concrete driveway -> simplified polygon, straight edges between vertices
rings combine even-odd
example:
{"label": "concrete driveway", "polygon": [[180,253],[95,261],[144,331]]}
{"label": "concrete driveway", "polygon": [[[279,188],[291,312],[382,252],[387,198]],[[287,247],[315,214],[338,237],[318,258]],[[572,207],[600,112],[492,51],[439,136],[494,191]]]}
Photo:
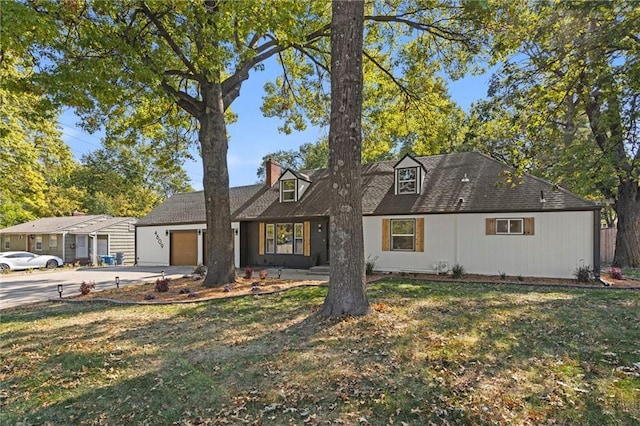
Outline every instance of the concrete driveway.
{"label": "concrete driveway", "polygon": [[114,267],[104,267],[69,269],[61,268],[56,270],[36,271],[31,273],[20,271],[13,272],[9,274],[0,274],[0,310],[59,297],[58,290],[58,283],[63,285],[63,297],[79,294],[79,288],[82,281],[95,281],[97,291],[115,287],[115,277],[119,276],[120,286],[124,286],[134,283],[154,281],[162,276],[162,270],[168,278],[177,278],[193,272],[194,267],[180,267],[174,266],[158,267],[116,266]]}

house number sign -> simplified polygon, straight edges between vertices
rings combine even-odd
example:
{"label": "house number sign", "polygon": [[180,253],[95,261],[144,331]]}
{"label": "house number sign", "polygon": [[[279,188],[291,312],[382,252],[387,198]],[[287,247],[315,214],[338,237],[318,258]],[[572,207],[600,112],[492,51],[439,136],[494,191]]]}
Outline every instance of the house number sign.
{"label": "house number sign", "polygon": [[154,231],[154,233],[156,237],[157,242],[161,248],[162,249],[164,248],[164,244],[162,240],[158,234],[157,231]]}

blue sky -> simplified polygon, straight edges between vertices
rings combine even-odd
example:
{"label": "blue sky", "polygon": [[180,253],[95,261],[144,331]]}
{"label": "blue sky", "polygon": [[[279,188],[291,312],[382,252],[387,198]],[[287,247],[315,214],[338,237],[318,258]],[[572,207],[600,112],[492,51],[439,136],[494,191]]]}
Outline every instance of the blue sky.
{"label": "blue sky", "polygon": [[[289,135],[278,133],[279,119],[263,117],[260,108],[262,101],[264,83],[273,77],[273,73],[254,71],[242,87],[240,96],[233,102],[232,109],[238,116],[238,121],[228,126],[229,142],[228,163],[231,186],[249,185],[258,182],[256,172],[264,155],[274,151],[296,149],[303,143],[316,141],[320,135],[324,134],[328,129],[311,128],[304,132],[295,132]],[[63,140],[70,146],[75,157],[79,160],[82,155],[101,148],[101,134],[87,134],[76,126],[78,118],[68,110],[60,119]],[[490,75],[472,76],[449,83],[451,98],[467,111],[473,102],[486,96]],[[200,161],[187,161],[184,166],[195,190],[202,190],[202,166]],[[195,151],[193,157],[198,157]]]}

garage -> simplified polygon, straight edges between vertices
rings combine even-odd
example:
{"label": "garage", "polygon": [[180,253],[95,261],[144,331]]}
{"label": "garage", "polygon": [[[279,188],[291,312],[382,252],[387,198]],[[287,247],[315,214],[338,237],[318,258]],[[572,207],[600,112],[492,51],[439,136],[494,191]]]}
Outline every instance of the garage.
{"label": "garage", "polygon": [[197,235],[196,231],[172,231],[170,234],[170,265],[175,266],[193,266],[197,265],[198,252],[197,251]]}

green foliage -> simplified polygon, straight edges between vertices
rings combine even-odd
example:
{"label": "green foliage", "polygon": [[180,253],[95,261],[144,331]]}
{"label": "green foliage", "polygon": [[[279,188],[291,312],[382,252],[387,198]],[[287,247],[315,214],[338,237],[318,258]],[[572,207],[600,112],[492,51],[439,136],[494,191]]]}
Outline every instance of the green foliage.
{"label": "green foliage", "polygon": [[114,216],[127,216],[142,217],[163,200],[174,193],[191,190],[188,180],[179,160],[170,165],[166,165],[163,159],[141,145],[133,148],[123,144],[114,144],[83,156],[81,165],[72,174],[69,179],[69,184],[84,191],[88,196],[83,199],[82,210],[91,214],[110,214]]}
{"label": "green foliage", "polygon": [[592,270],[590,266],[588,265],[579,265],[574,271],[574,277],[575,275],[577,281],[583,283],[587,283],[591,281],[593,277]]}
{"label": "green foliage", "polygon": [[463,266],[459,264],[455,264],[451,269],[452,273],[452,278],[457,279],[461,278],[465,275],[465,270]]}
{"label": "green foliage", "polygon": [[373,274],[375,269],[375,265],[378,259],[378,256],[372,257],[369,255],[366,260],[365,265],[365,269],[366,275],[371,275]]}
{"label": "green foliage", "polygon": [[55,124],[58,112],[28,81],[33,72],[28,63],[16,56],[10,50],[3,53],[0,63],[0,114],[3,118],[0,122],[0,162],[2,169],[0,176],[0,228],[26,221],[45,215],[53,208],[75,207],[75,202],[64,197],[57,187],[75,165],[69,148],[61,140],[60,133]]}
{"label": "green foliage", "polygon": [[640,200],[638,196],[640,139],[638,120],[640,116],[639,88],[640,63],[637,30],[640,26],[640,11],[633,3],[618,0],[609,2],[538,2],[524,15],[517,14],[507,17],[513,24],[506,33],[517,53],[507,60],[493,78],[488,101],[477,104],[469,120],[466,147],[479,149],[505,161],[522,172],[531,171],[589,199],[613,202],[620,222],[630,224],[619,231],[616,258],[617,263],[640,264]]}

